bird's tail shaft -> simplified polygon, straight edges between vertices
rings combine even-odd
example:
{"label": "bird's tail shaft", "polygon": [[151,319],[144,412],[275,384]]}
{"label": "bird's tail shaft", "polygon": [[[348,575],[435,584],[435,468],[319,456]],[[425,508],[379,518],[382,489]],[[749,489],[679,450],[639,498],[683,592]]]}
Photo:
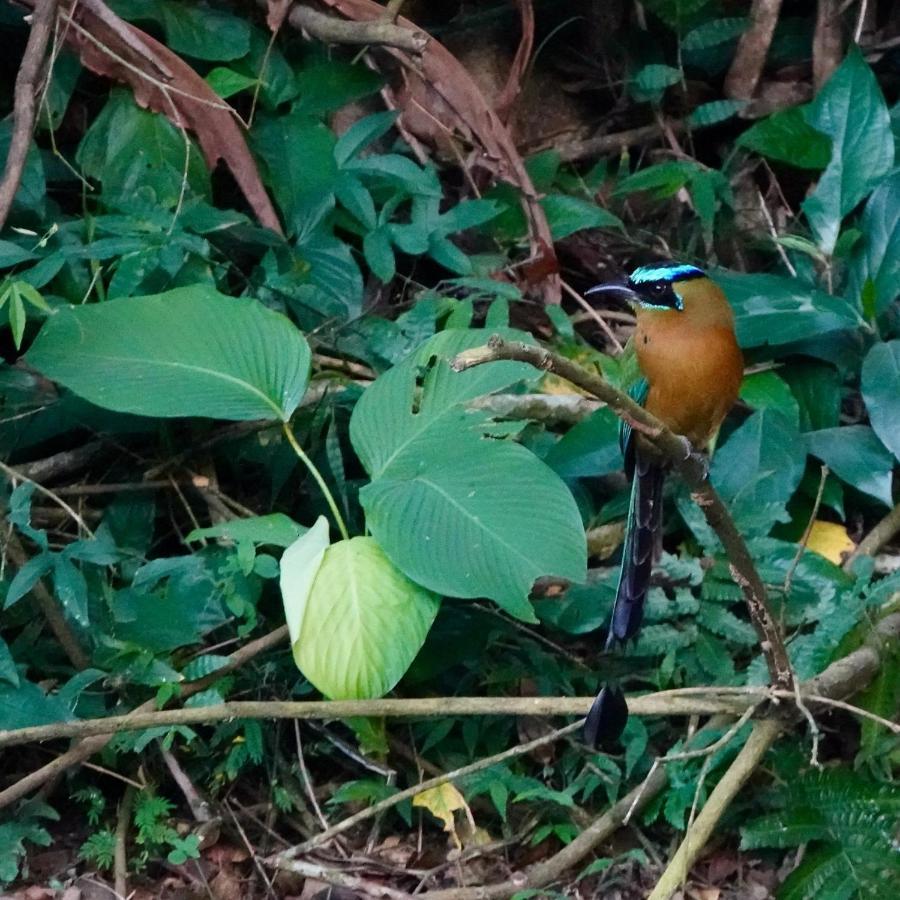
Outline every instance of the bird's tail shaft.
{"label": "bird's tail shaft", "polygon": [[[636,453],[632,487],[620,575],[605,648],[609,650],[636,635],[642,622],[644,605],[651,578],[657,533],[661,530],[662,512],[662,492],[666,473],[659,464]],[[627,708],[620,688],[605,684],[592,706],[585,723],[585,740],[592,745],[613,742],[619,737],[627,719]]]}
{"label": "bird's tail shaft", "polygon": [[662,494],[665,472],[661,466],[637,454],[636,459],[620,576],[607,641],[607,648],[634,637],[641,626],[645,601],[651,577],[657,535],[661,529],[662,511]]}

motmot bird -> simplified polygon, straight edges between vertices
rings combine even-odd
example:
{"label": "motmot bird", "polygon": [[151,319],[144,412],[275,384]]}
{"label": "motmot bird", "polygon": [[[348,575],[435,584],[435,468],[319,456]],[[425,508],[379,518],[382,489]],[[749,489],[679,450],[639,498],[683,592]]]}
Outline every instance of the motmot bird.
{"label": "motmot bird", "polygon": [[[699,268],[688,264],[662,263],[636,268],[624,283],[598,285],[587,293],[608,291],[616,293],[633,307],[637,321],[632,343],[641,377],[630,391],[633,398],[675,433],[686,438],[689,451],[704,449],[737,398],[743,375],[743,359],[735,336],[733,312],[722,289]],[[650,443],[623,421],[620,434],[626,469],[632,483],[620,575],[605,648],[609,650],[635,636],[640,627],[662,520],[662,495],[666,466]],[[607,684],[596,697],[585,723],[585,740],[593,746],[615,742],[627,721],[627,706],[620,688]]]}

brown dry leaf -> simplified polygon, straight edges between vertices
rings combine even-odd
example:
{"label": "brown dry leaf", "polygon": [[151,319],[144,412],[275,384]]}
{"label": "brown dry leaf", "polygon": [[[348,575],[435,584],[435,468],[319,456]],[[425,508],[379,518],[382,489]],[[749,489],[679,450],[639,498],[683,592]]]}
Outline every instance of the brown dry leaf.
{"label": "brown dry leaf", "polygon": [[266,22],[271,31],[275,33],[280,29],[288,13],[293,0],[267,0],[267,7]]}
{"label": "brown dry leaf", "polygon": [[129,85],[139,105],[163,114],[179,127],[188,129],[196,135],[211,170],[220,159],[224,160],[260,223],[279,234],[283,234],[276,212],[260,178],[258,170],[232,108],[213,91],[200,75],[171,50],[117,16],[99,0],[81,0],[72,15],[61,13],[68,25],[65,31],[66,39],[78,52],[84,65],[95,73]]}
{"label": "brown dry leaf", "polygon": [[[383,50],[399,61],[405,69],[406,91],[395,95],[396,105],[403,110],[401,123],[414,133],[416,120],[427,127],[429,136],[436,140],[441,132],[450,140],[451,149],[458,155],[457,145],[460,141],[479,149],[473,164],[518,187],[528,224],[531,254],[530,269],[526,269],[527,284],[538,292],[545,303],[559,304],[561,295],[560,278],[549,225],[523,161],[508,130],[469,73],[454,55],[430,36],[421,56],[414,57],[402,50],[387,47]],[[372,21],[383,16],[384,7],[373,0],[323,0],[326,4],[347,18],[357,21]],[[409,20],[399,16],[397,24],[422,32]]]}
{"label": "brown dry leaf", "polygon": [[464,812],[469,826],[466,833],[473,834],[476,829],[471,812],[464,798],[457,788],[450,781],[417,794],[412,798],[412,805],[425,808],[437,818],[443,822],[443,830],[449,834],[455,846],[462,849],[462,842],[456,826],[454,812],[459,811]]}
{"label": "brown dry leaf", "polygon": [[505,86],[495,100],[495,109],[498,116],[504,125],[509,125],[516,102],[522,90],[522,81],[531,57],[534,41],[535,18],[532,0],[517,0],[521,21],[521,39],[510,68]]}
{"label": "brown dry leaf", "polygon": [[815,552],[836,564],[841,564],[844,555],[853,551],[856,545],[849,536],[845,527],[839,524],[820,520],[815,520],[807,541],[807,548]]}

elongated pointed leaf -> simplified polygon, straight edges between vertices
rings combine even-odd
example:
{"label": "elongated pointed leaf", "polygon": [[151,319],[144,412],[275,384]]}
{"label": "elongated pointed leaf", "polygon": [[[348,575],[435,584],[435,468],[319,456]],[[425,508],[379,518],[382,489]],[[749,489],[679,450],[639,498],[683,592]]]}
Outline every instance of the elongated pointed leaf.
{"label": "elongated pointed leaf", "polygon": [[892,505],[891,481],[894,461],[892,455],[883,445],[871,428],[861,425],[854,425],[815,431],[805,435],[808,451],[827,464],[836,475],[849,485],[877,499],[888,506]]}
{"label": "elongated pointed leaf", "polygon": [[860,202],[879,179],[890,170],[895,155],[888,109],[873,72],[858,49],[854,47],[807,110],[807,120],[811,126],[832,138],[831,159],[814,192],[802,205],[820,248],[830,256],[836,244],[842,218]]}
{"label": "elongated pointed leaf", "polygon": [[889,305],[900,293],[900,172],[895,172],[877,187],[866,203],[860,222],[863,238],[859,246],[855,249],[850,268],[851,296],[862,299],[867,283],[872,284],[874,313],[879,314],[885,312]]}
{"label": "elongated pointed leaf", "polygon": [[311,351],[301,333],[284,317],[249,298],[230,298],[202,284],[156,295],[123,299],[62,310],[47,321],[28,355],[29,364],[96,405],[122,412],[158,417],[203,416],[230,419],[289,419],[307,387]]}
{"label": "elongated pointed leaf", "polygon": [[805,287],[799,280],[768,274],[746,274],[716,269],[712,275],[725,291],[735,311],[736,328],[740,345],[747,348],[765,345],[778,345],[811,338],[824,333],[858,327],[862,321],[853,305],[844,299],[832,296],[823,291]]}
{"label": "elongated pointed leaf", "polygon": [[862,368],[862,392],[869,414],[872,427],[884,445],[900,460],[900,340],[874,345],[867,355]]}
{"label": "elongated pointed leaf", "polygon": [[282,556],[280,571],[280,585],[286,620],[292,645],[298,641],[312,587],[329,544],[329,530],[328,523],[324,516],[320,516],[310,529],[291,544]]}

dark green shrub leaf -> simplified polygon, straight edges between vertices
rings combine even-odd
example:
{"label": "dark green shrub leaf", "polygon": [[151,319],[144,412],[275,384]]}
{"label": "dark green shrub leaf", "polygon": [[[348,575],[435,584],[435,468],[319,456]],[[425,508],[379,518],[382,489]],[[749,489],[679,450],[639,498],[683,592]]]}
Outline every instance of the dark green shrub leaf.
{"label": "dark green shrub leaf", "polygon": [[[850,265],[851,296],[859,296],[868,319],[881,314],[900,293],[900,173],[895,173],[875,189],[867,202],[860,221],[863,237],[862,242],[855,248]],[[871,297],[866,297],[867,288]]]}
{"label": "dark green shrub leaf", "polygon": [[232,419],[276,419],[287,421],[302,397],[308,382],[310,351],[301,333],[284,317],[247,298],[230,298],[200,284],[152,296],[116,300],[101,304],[62,309],[46,322],[28,354],[29,364],[99,406],[122,412],[158,417],[199,416]]}
{"label": "dark green shrub leaf", "polygon": [[855,328],[861,323],[858,313],[845,299],[833,297],[823,291],[806,287],[796,279],[766,274],[749,275],[716,269],[712,275],[725,291],[734,309],[739,343],[745,348],[789,343],[833,331]]}
{"label": "dark green shrub leaf", "polygon": [[588,418],[572,427],[550,450],[544,457],[544,462],[563,478],[594,477],[622,469],[623,462],[619,441],[619,418],[607,408],[600,408]]}
{"label": "dark green shrub leaf", "polygon": [[163,0],[150,4],[137,0],[116,0],[114,7],[117,13],[127,19],[138,20],[148,19],[161,23],[166,33],[166,43],[175,52],[199,59],[216,61],[237,59],[249,53],[251,28],[248,21],[211,6],[186,4],[177,0]]}
{"label": "dark green shrub leaf", "polygon": [[695,127],[706,127],[729,119],[746,106],[747,101],[739,100],[723,100],[710,101],[702,104],[693,110],[688,118],[688,123]]}
{"label": "dark green shrub leaf", "polygon": [[[309,116],[321,116],[336,111],[347,104],[379,91],[384,82],[383,77],[362,63],[355,64],[335,59],[323,59],[306,66],[296,74],[295,81],[298,98],[294,106],[296,112]],[[288,68],[288,74],[295,74]]]}
{"label": "dark green shrub leaf", "polygon": [[5,682],[15,688],[18,687],[21,681],[19,676],[17,667],[14,659],[5,640],[0,637],[0,681]]}
{"label": "dark green shrub leaf", "polygon": [[214,92],[224,99],[258,84],[258,79],[253,78],[225,67],[216,67],[208,73],[205,79]]}
{"label": "dark green shrub leaf", "polygon": [[666,88],[680,81],[682,76],[680,69],[661,64],[650,64],[642,67],[635,75],[632,82],[632,90],[636,99],[641,100],[657,100],[661,98]]}
{"label": "dark green shrub leaf", "polygon": [[826,463],[833,472],[849,485],[877,499],[888,506],[892,506],[891,479],[894,460],[891,454],[878,439],[871,428],[861,425],[825,429],[804,435],[809,452]]}
{"label": "dark green shrub leaf", "polygon": [[740,398],[751,407],[758,410],[771,409],[781,413],[792,422],[795,427],[799,427],[800,421],[799,405],[789,386],[779,375],[772,371],[764,371],[751,374],[744,378],[740,391]]}
{"label": "dark green shrub leaf", "polygon": [[688,32],[682,41],[682,49],[688,51],[703,50],[728,42],[741,35],[748,25],[748,19],[741,17],[715,19],[705,22]]}
{"label": "dark green shrub leaf", "polygon": [[564,194],[552,194],[543,198],[540,203],[546,215],[554,240],[560,240],[579,230],[590,228],[612,227],[622,229],[623,225],[620,219],[594,203]]}
{"label": "dark green shrub leaf", "polygon": [[29,681],[21,680],[18,686],[4,684],[0,685],[0,729],[8,730],[58,722],[70,721],[73,717],[68,707],[55,696],[44,694],[37,685]]}
{"label": "dark green shrub leaf", "polygon": [[806,456],[797,427],[781,413],[770,408],[756,412],[740,426],[716,452],[711,469],[711,479],[726,500],[751,508],[755,506],[786,502],[791,496],[802,478]]}
{"label": "dark green shrub leaf", "polygon": [[622,179],[616,187],[614,193],[617,197],[640,191],[653,191],[654,196],[662,199],[673,195],[681,188],[688,184],[698,170],[698,165],[692,162],[678,161],[673,161],[652,165]]}
{"label": "dark green shrub leaf", "polygon": [[298,233],[322,215],[319,211],[332,195],[338,170],[334,157],[336,137],[325,125],[306,115],[295,112],[286,116],[260,118],[253,130],[253,145],[268,167],[270,187],[292,233]]}
{"label": "dark green shrub leaf", "polygon": [[807,120],[812,127],[832,138],[832,154],[831,159],[814,192],[802,205],[820,248],[829,256],[835,248],[842,218],[862,200],[880,178],[890,170],[894,157],[894,148],[888,111],[880,88],[871,69],[858,48],[852,49],[807,110]]}
{"label": "dark green shrub leaf", "polygon": [[129,91],[116,89],[81,141],[76,158],[84,173],[102,183],[104,196],[116,201],[130,199],[138,188],[152,191],[158,204],[168,208],[175,207],[182,198],[185,186],[185,164],[187,160],[187,187],[190,193],[205,197],[210,194],[209,173],[201,152],[192,142],[188,148],[186,135],[162,115],[138,108]]}
{"label": "dark green shrub leaf", "polygon": [[399,115],[394,111],[387,111],[367,116],[355,122],[337,141],[334,148],[334,157],[337,165],[341,167],[364,148],[385,134],[392,128]]}
{"label": "dark green shrub leaf", "polygon": [[195,529],[186,536],[185,541],[190,542],[213,538],[223,538],[234,541],[249,541],[255,544],[288,547],[308,530],[283,513],[272,513],[267,515],[232,520],[210,527]]}
{"label": "dark green shrub leaf", "polygon": [[799,168],[820,170],[826,168],[831,157],[831,141],[829,137],[816,129],[808,122],[803,109],[798,106],[775,113],[758,122],[739,136],[737,144],[765,157],[789,164]]}
{"label": "dark green shrub leaf", "polygon": [[884,445],[900,460],[900,339],[886,343],[878,343],[871,348],[863,363],[861,387],[872,427]]}

